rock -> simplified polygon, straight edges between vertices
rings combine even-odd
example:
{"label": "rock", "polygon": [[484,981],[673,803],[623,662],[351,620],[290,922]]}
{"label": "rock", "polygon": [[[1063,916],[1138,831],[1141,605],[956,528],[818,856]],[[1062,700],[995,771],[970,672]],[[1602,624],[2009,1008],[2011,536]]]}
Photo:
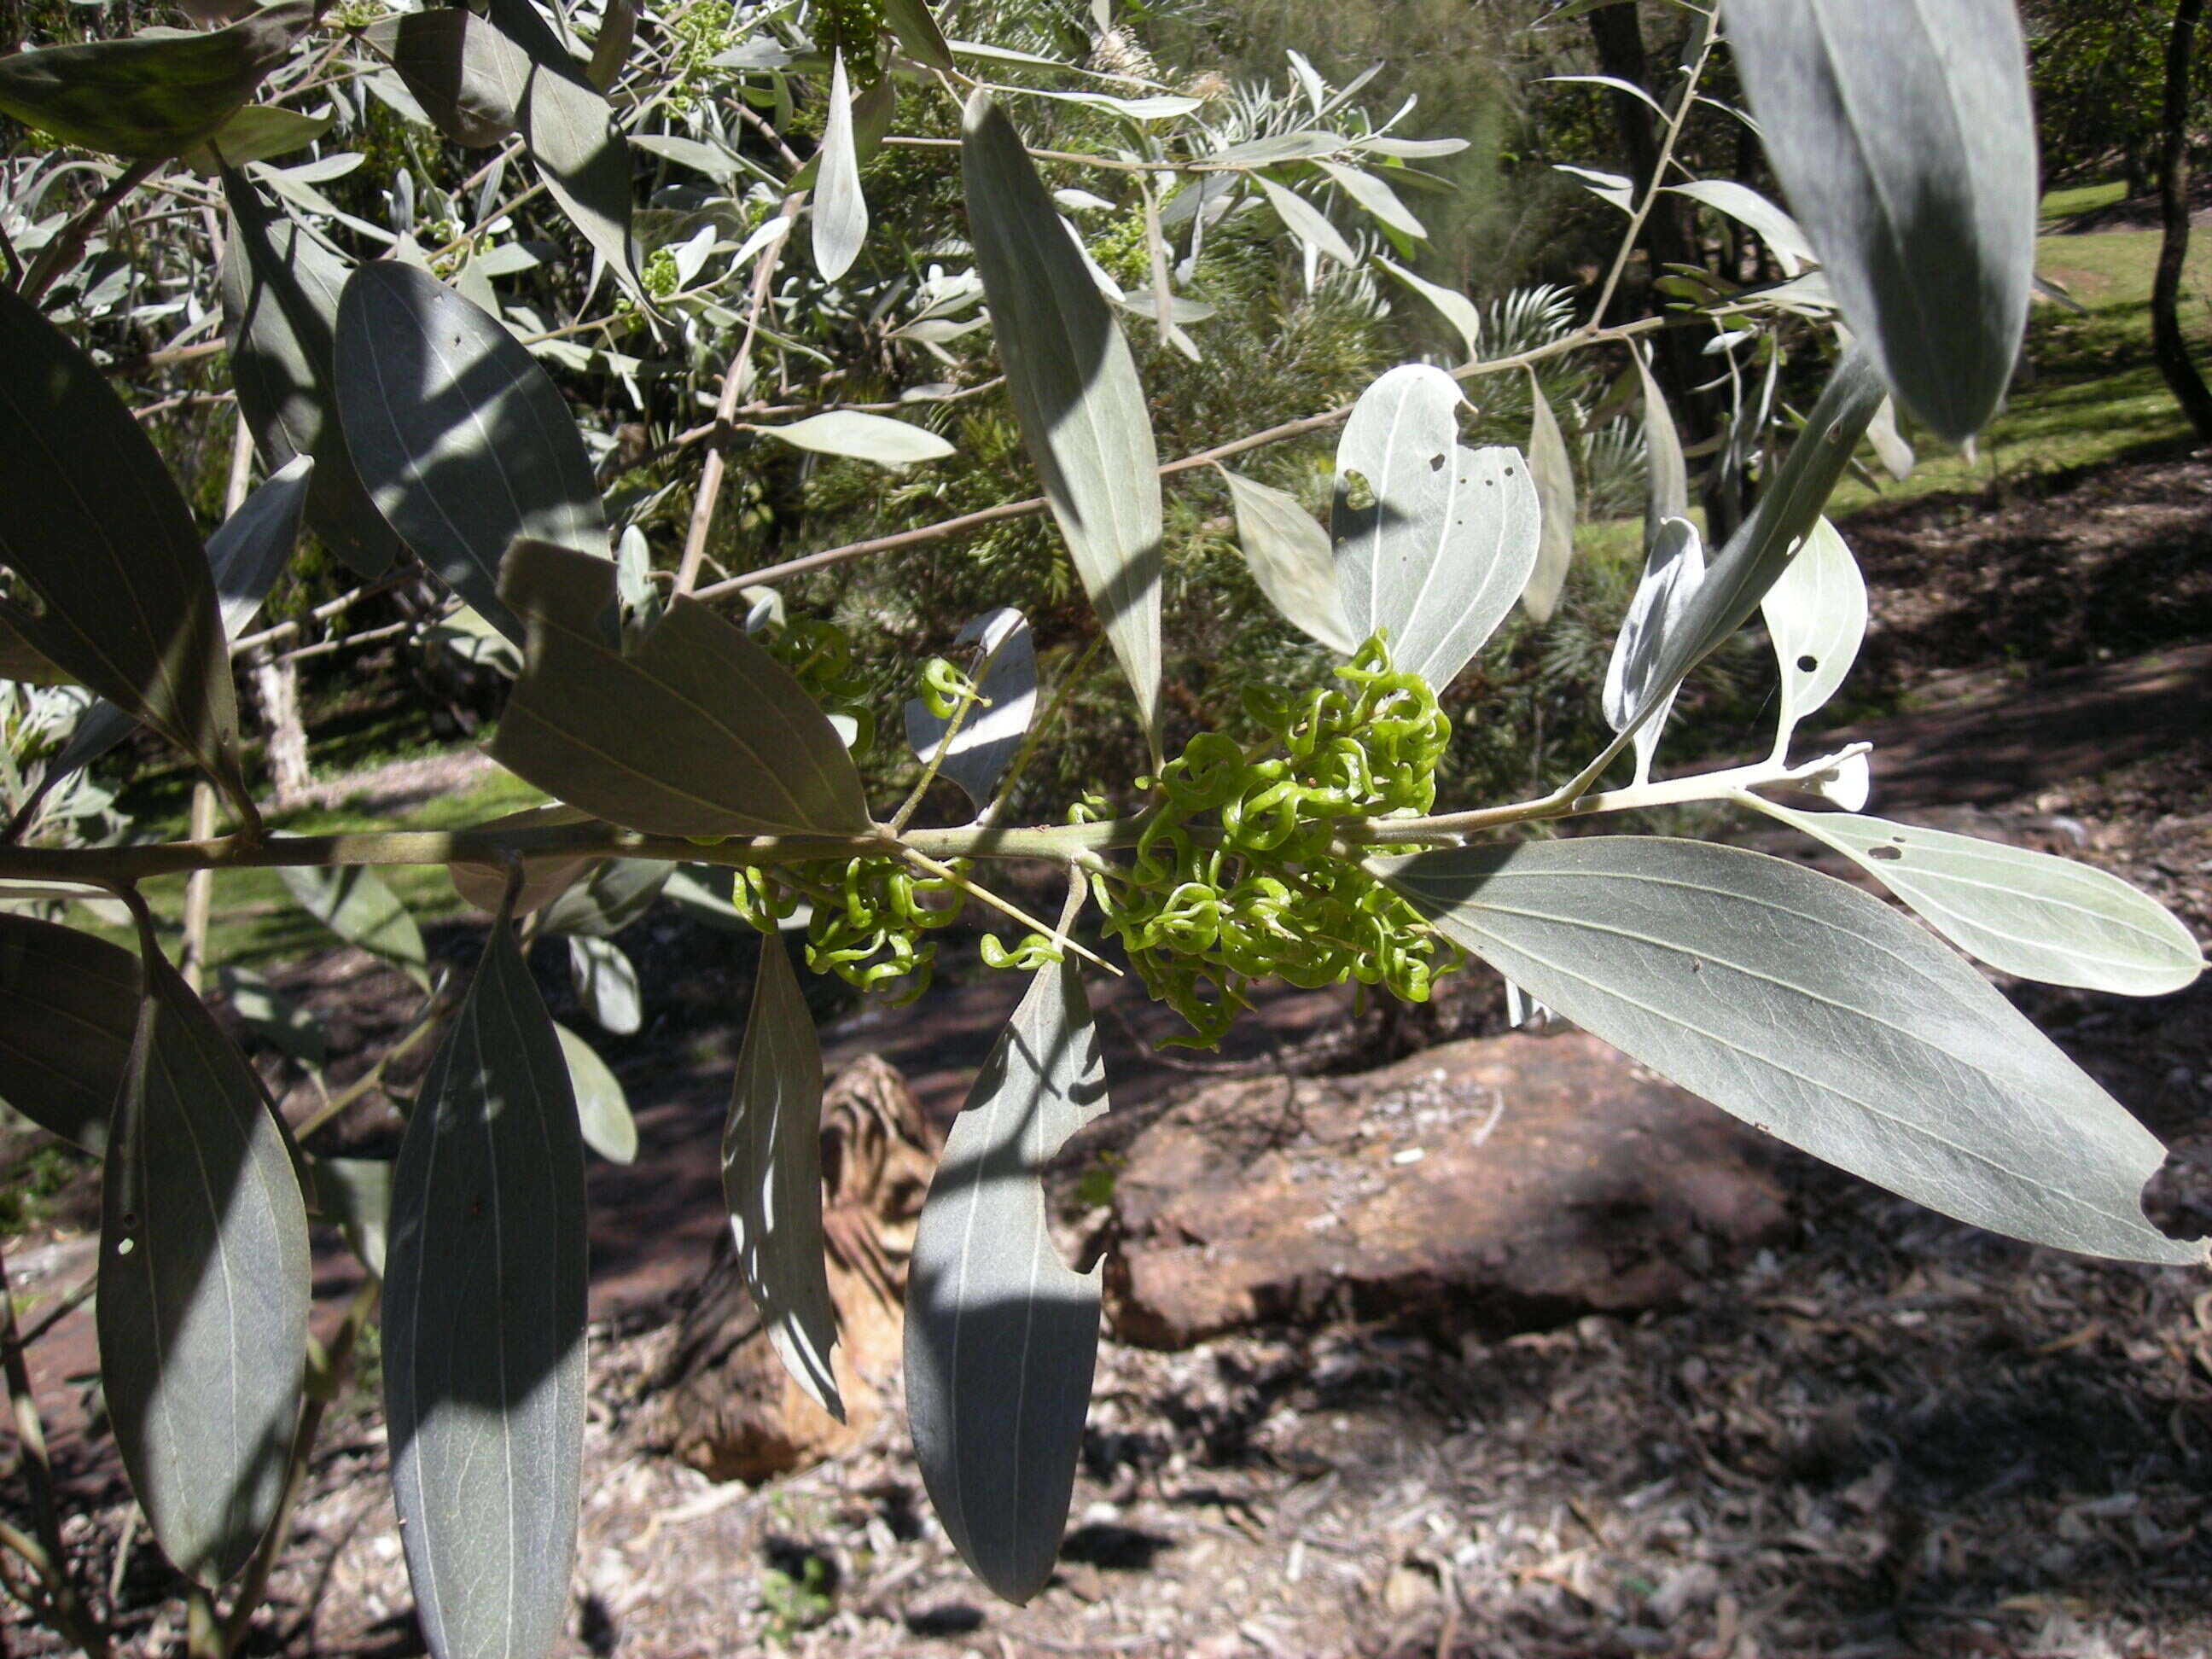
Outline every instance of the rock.
{"label": "rock", "polygon": [[824,1091],[821,1144],[828,1279],[840,1330],[832,1363],[848,1418],[841,1425],[813,1402],[787,1374],[742,1284],[727,1229],[684,1313],[678,1336],[638,1420],[638,1441],[649,1449],[669,1453],[716,1480],[759,1480],[834,1456],[863,1439],[888,1407],[901,1359],[905,1273],[915,1224],[935,1164],[937,1144],[915,1098],[896,1067],[867,1054],[841,1072]]}
{"label": "rock", "polygon": [[1549,1038],[1517,1035],[1448,1044],[1361,1078],[1228,1082],[1200,1091],[1131,1141],[1115,1179],[1107,1307],[1122,1340],[1170,1348],[1252,1325],[1403,1316],[1496,1333],[1550,1325],[1592,1311],[1614,1315],[1668,1304],[1724,1256],[1783,1235],[1790,1218],[1771,1168],[1774,1143],[1644,1071],[1594,1037],[1575,1032]]}

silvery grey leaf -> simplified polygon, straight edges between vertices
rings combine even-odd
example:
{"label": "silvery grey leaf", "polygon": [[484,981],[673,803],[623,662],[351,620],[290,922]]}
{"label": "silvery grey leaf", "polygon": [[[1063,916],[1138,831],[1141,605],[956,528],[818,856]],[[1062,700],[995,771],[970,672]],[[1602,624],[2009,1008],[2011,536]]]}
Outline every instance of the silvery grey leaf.
{"label": "silvery grey leaf", "polygon": [[1332,527],[1338,583],[1352,635],[1362,641],[1378,629],[1388,629],[1394,661],[1399,669],[1420,673],[1441,692],[1492,635],[1525,587],[1537,556],[1541,520],[1534,483],[1522,455],[1509,447],[1468,449],[1457,442],[1458,386],[1444,372],[1422,364],[1392,368],[1370,386],[1355,405],[1338,448]]}
{"label": "silvery grey leaf", "polygon": [[401,1539],[424,1638],[435,1659],[483,1659],[550,1653],[565,1626],[579,1501],[585,1408],[586,1224],[582,1142],[565,1056],[506,919],[495,922],[476,977],[428,1073],[404,1138],[394,1174],[384,1317],[384,1394]]}
{"label": "silvery grey leaf", "polygon": [[1776,756],[1784,758],[1797,723],[1828,702],[1848,674],[1863,641],[1869,616],[1867,589],[1855,559],[1836,528],[1824,516],[1762,600],[1762,612],[1780,665],[1781,684]]}
{"label": "silvery grey leaf", "polygon": [[1818,263],[1818,258],[1795,221],[1779,207],[1755,190],[1734,179],[1699,179],[1667,187],[1671,191],[1732,217],[1757,233],[1768,246],[1785,278],[1795,278],[1806,265]]}
{"label": "silvery grey leaf", "polygon": [[869,217],[860,180],[854,133],[853,101],[842,53],[834,55],[813,205],[811,242],[816,267],[825,282],[836,282],[851,267],[865,243]]}
{"label": "silvery grey leaf", "polygon": [[1239,541],[1256,583],[1279,611],[1308,636],[1344,656],[1354,654],[1360,643],[1348,619],[1339,588],[1328,534],[1292,495],[1223,468],[1232,497]]}
{"label": "silvery grey leaf", "polygon": [[635,1160],[638,1145],[637,1130],[623,1089],[603,1058],[577,1033],[556,1023],[555,1026],[577,1103],[580,1132],[585,1146],[611,1163],[627,1165]]}
{"label": "silvery grey leaf", "polygon": [[1648,781],[1652,757],[1678,688],[1658,689],[1655,679],[1671,635],[1679,631],[1706,573],[1701,541],[1694,525],[1684,518],[1664,520],[1646,558],[1644,572],[1615,643],[1602,692],[1602,712],[1616,732],[1635,726],[1636,784]]}
{"label": "silvery grey leaf", "polygon": [[1821,258],[1849,324],[1868,344],[1903,404],[1947,440],[1963,442],[1986,422],[2008,386],[2024,330],[2039,215],[2038,149],[2019,13],[2012,0],[1911,0],[1881,5],[1857,0],[1725,0],[1722,13],[1749,102],[1791,208]]}
{"label": "silvery grey leaf", "polygon": [[841,1422],[846,1420],[830,1352],[838,1338],[836,1312],[827,1284],[822,1216],[820,1135],[823,1070],[814,1023],[781,939],[763,938],[752,1006],[739,1055],[722,1143],[723,1188],[740,1273],[787,1373],[817,1403]]}
{"label": "silvery grey leaf", "polygon": [[173,969],[150,946],[144,953],[146,994],[104,1165],[97,1322],[102,1384],[118,1448],[152,1534],[176,1567],[203,1584],[216,1585],[240,1572],[275,1518],[290,1456],[304,1375],[311,1263],[305,1206],[286,1141],[251,1068]]}
{"label": "silvery grey leaf", "polygon": [[1323,213],[1297,193],[1260,173],[1251,176],[1285,225],[1302,242],[1347,269],[1358,264],[1358,257],[1351,246]]}
{"label": "silvery grey leaf", "polygon": [[980,93],[967,106],[963,125],[963,174],[976,258],[1023,438],[1081,579],[1135,693],[1142,721],[1157,750],[1159,722],[1161,495],[1151,421],[1133,356],[1010,121]]}
{"label": "silvery grey leaf", "polygon": [[[270,477],[206,542],[225,638],[234,641],[244,632],[295,549],[316,465],[310,456],[300,453]],[[138,722],[112,702],[101,698],[83,713],[63,751],[48,765],[49,786],[108,752],[136,727]]]}
{"label": "silvery grey leaf", "polygon": [[1577,507],[1572,463],[1564,436],[1533,368],[1528,373],[1532,405],[1532,428],[1528,459],[1538,499],[1541,526],[1538,555],[1530,578],[1519,599],[1530,619],[1541,624],[1553,616],[1572,562]]}
{"label": "silvery grey leaf", "polygon": [[567,938],[572,980],[579,1000],[600,1027],[615,1035],[634,1035],[642,1024],[641,989],[635,967],[623,950],[610,939],[589,934],[571,934]]}
{"label": "silvery grey leaf", "polygon": [[[1031,632],[1026,619],[1018,610],[1001,607],[969,621],[955,638],[955,648],[969,647],[981,654],[977,682],[981,700],[968,714],[939,766],[939,773],[959,785],[980,813],[988,806],[1001,776],[1019,748],[1036,710],[1037,676]],[[903,711],[908,742],[917,759],[927,764],[941,746],[951,720],[936,717],[918,698],[906,702]]]}
{"label": "silvery grey leaf", "polygon": [[523,627],[496,592],[501,562],[510,544],[523,537],[607,556],[608,528],[592,466],[567,404],[544,370],[502,325],[425,271],[386,260],[357,268],[346,284],[338,311],[336,355],[338,409],[349,453],[377,507],[394,531],[475,610],[514,642],[522,642]]}
{"label": "silvery grey leaf", "polygon": [[951,1133],[917,1229],[909,1269],[904,1345],[907,1403],[917,1459],[936,1513],[963,1559],[994,1593],[1016,1604],[1029,1601],[1049,1578],[1068,1507],[1095,1361],[1100,1300],[1097,1273],[1075,1273],[1061,1261],[1047,1225],[1042,1170],[1068,1136],[1106,1109],[1104,1075],[1078,967],[1068,960],[1041,969],[983,1067]]}
{"label": "silvery grey leaf", "polygon": [[2191,984],[2203,968],[2203,952],[2190,931],[2162,905],[2117,876],[2080,862],[1987,840],[1844,812],[1802,812],[1760,799],[1760,809],[1847,854],[1959,947],[2001,970],[2024,978],[2128,995],[2161,996]]}
{"label": "silvery grey leaf", "polygon": [[1677,1084],[1811,1153],[1946,1214],[2017,1238],[2120,1259],[2179,1263],[2203,1261],[2204,1244],[2166,1238],[2143,1218],[2139,1194],[2164,1158],[2162,1146],[1973,969],[1911,921],[1867,894],[1787,861],[1731,847],[1677,840],[1607,836],[1431,852],[1372,866],[1448,935],[1561,1014]]}
{"label": "silvery grey leaf", "polygon": [[1668,520],[1686,518],[1689,510],[1686,466],[1678,430],[1641,348],[1632,348],[1642,391],[1644,433],[1647,474],[1646,545],[1648,552]]}

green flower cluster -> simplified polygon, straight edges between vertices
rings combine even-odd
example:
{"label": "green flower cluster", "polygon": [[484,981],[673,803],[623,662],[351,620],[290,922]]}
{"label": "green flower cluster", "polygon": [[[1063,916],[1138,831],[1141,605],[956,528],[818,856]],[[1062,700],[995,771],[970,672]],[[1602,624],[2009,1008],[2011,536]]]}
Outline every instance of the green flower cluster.
{"label": "green flower cluster", "polygon": [[1108,933],[1121,939],[1151,994],[1176,1008],[1194,1028],[1182,1045],[1215,1046],[1245,1006],[1245,988],[1270,975],[1309,988],[1348,981],[1382,986],[1406,1001],[1426,1000],[1434,978],[1461,965],[1462,954],[1336,845],[1337,829],[1347,819],[1425,813],[1434,802],[1434,774],[1450,733],[1431,690],[1418,674],[1395,672],[1379,633],[1336,676],[1342,682],[1294,698],[1263,687],[1246,690],[1246,709],[1273,737],[1251,753],[1222,733],[1201,733],[1164,768],[1128,866],[1098,866],[1091,878]]}
{"label": "green flower cluster", "polygon": [[769,651],[796,679],[826,714],[849,719],[858,730],[848,746],[856,757],[866,754],[872,745],[876,725],[866,679],[857,670],[851,640],[842,629],[827,620],[800,617],[769,625],[762,641]]}
{"label": "green flower cluster", "polygon": [[963,898],[955,882],[910,869],[896,858],[870,857],[782,866],[771,872],[751,867],[739,872],[732,897],[734,905],[758,930],[771,934],[794,914],[802,897],[812,905],[806,928],[806,963],[813,972],[834,975],[863,991],[904,976],[909,981],[896,1002],[910,1002],[927,989],[933,972],[936,943],[929,935],[957,920]]}

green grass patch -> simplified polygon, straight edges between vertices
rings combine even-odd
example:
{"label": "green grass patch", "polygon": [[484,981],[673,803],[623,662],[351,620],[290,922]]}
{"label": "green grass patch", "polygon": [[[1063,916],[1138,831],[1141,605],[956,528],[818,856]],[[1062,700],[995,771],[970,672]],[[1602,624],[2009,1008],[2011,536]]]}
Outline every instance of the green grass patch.
{"label": "green grass patch", "polygon": [[[2043,237],[2038,242],[2038,270],[2070,292],[2082,313],[2039,299],[2033,306],[2024,355],[2028,368],[1979,443],[1973,461],[1914,428],[1908,417],[1900,423],[1921,458],[1911,477],[1900,484],[1883,478],[1879,489],[1847,479],[1831,504],[1836,518],[1874,501],[1946,492],[1975,492],[1999,482],[2095,465],[2190,439],[2190,428],[2157,371],[2150,343],[2149,298],[2160,237],[2158,232],[2120,230]],[[2199,234],[2192,241],[2179,313],[2183,329],[2191,340],[2212,343],[2212,235]]]}
{"label": "green grass patch", "polygon": [[2118,204],[2127,198],[2123,181],[2112,180],[2051,191],[2043,196],[2040,205],[2041,219],[2045,225],[2063,222],[2081,214]]}
{"label": "green grass patch", "polygon": [[[332,938],[296,906],[276,870],[246,869],[216,873],[208,952],[210,964],[254,964],[295,959],[331,948]],[[545,795],[508,773],[495,770],[482,775],[464,788],[447,792],[398,819],[374,816],[356,808],[310,809],[270,817],[270,828],[281,834],[315,836],[390,830],[457,830],[542,803]],[[392,866],[378,872],[422,923],[452,918],[467,910],[441,866]],[[185,879],[182,876],[149,880],[143,887],[158,926],[173,948],[180,936]],[[167,839],[182,836],[181,826],[142,825]],[[124,929],[93,928],[125,945],[132,944]],[[72,925],[84,925],[82,916],[72,916]]]}

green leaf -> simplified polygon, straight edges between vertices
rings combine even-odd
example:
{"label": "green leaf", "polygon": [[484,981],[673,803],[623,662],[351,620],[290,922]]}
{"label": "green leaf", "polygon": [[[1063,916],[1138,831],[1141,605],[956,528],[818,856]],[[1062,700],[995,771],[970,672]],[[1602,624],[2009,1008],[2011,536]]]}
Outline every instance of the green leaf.
{"label": "green leaf", "polygon": [[[245,631],[296,547],[303,512],[312,488],[313,459],[298,456],[263,483],[208,540],[206,550],[226,639],[235,640]],[[128,736],[137,723],[115,704],[102,699],[84,711],[64,750],[48,764],[48,785],[91,763]]]}
{"label": "green leaf", "polygon": [[1540,624],[1552,617],[1572,562],[1577,507],[1573,467],[1565,438],[1533,368],[1528,370],[1532,410],[1532,426],[1528,460],[1539,504],[1540,527],[1537,556],[1529,580],[1519,599],[1530,619]]}
{"label": "green leaf", "polygon": [[1751,187],[1732,179],[1702,179],[1669,186],[1668,190],[1732,217],[1751,228],[1767,244],[1785,278],[1795,278],[1806,265],[1818,263],[1818,258],[1795,221],[1778,206]]}
{"label": "green leaf", "polygon": [[1869,424],[1867,435],[1885,470],[1899,483],[1909,479],[1917,460],[1912,447],[1899,429],[1893,403],[1885,398]]}
{"label": "green leaf", "polygon": [[1382,179],[1364,170],[1323,160],[1317,164],[1358,204],[1384,227],[1415,240],[1426,240],[1428,234],[1425,228]]}
{"label": "green leaf", "polygon": [[881,14],[906,55],[924,67],[950,73],[955,67],[952,52],[935,18],[927,0],[884,0]]}
{"label": "green leaf", "polygon": [[64,143],[124,155],[153,158],[177,155],[215,134],[268,74],[289,57],[294,45],[313,22],[319,6],[307,0],[283,0],[225,27],[205,34],[168,33],[21,52],[0,58],[0,111]]}
{"label": "green leaf", "polygon": [[252,969],[228,963],[218,969],[218,981],[233,1013],[254,1033],[310,1069],[319,1069],[325,1061],[327,1048],[325,1032],[319,1018],[286,999],[265,976]]}
{"label": "green leaf", "polygon": [[986,1062],[954,1123],[918,1223],[909,1267],[904,1343],[907,1407],[918,1462],[937,1515],[964,1562],[999,1596],[1019,1605],[1035,1596],[1049,1577],[1066,1515],[1095,1362],[1100,1300],[1098,1273],[1075,1273],[1061,1261],[1047,1224],[1042,1171],[1069,1136],[1108,1108],[1097,1036],[1078,967],[1070,960],[1041,969]]}
{"label": "green leaf", "polygon": [[0,1098],[46,1131],[98,1156],[106,1149],[110,1116],[125,1078],[143,989],[143,970],[137,954],[76,930],[19,915],[0,912]]}
{"label": "green leaf", "polygon": [[1232,497],[1239,540],[1255,581],[1280,614],[1309,636],[1340,654],[1350,656],[1359,647],[1338,587],[1328,534],[1292,495],[1223,468]]}
{"label": "green leaf", "polygon": [[952,456],[955,447],[928,428],[892,418],[851,410],[834,410],[778,425],[757,427],[754,430],[798,448],[823,453],[858,459],[895,468]]}
{"label": "green leaf", "polygon": [[380,511],[393,530],[480,615],[519,644],[523,628],[497,593],[500,563],[510,543],[524,536],[606,557],[609,532],[591,464],[565,401],[541,367],[503,325],[428,273],[395,262],[359,267],[347,282],[338,313],[335,359],[338,409],[349,453]]}
{"label": "green leaf", "polygon": [[278,1510],[303,1385],[311,1265],[306,1212],[286,1137],[266,1105],[256,1075],[175,971],[152,949],[145,958],[146,994],[105,1166],[97,1322],[102,1384],[118,1451],[154,1536],[178,1570],[204,1584],[220,1583],[241,1570]]}
{"label": "green leaf", "polygon": [[235,698],[210,565],[188,510],[159,454],[88,357],[5,284],[0,283],[0,561],[34,588],[45,608],[35,615],[18,599],[0,605],[0,617],[37,652],[176,744],[237,800],[246,794],[239,763]]}
{"label": "green leaf", "polygon": [[839,1332],[826,1279],[821,1197],[820,1135],[823,1070],[815,1026],[781,940],[763,938],[752,1004],[735,1074],[721,1150],[723,1188],[740,1273],[786,1370],[808,1395],[841,1423],[846,1419],[830,1353]]}
{"label": "green leaf", "polygon": [[1854,557],[1835,527],[1823,517],[1762,601],[1763,616],[1780,665],[1781,682],[1776,755],[1784,757],[1797,723],[1827,702],[1847,676],[1863,641],[1869,615],[1867,588]]}
{"label": "green leaf", "polygon": [[635,967],[623,951],[609,939],[588,935],[571,935],[568,939],[572,981],[578,999],[592,1018],[610,1033],[627,1036],[640,1030],[642,1023],[641,989]]}
{"label": "green leaf", "polygon": [[1472,360],[1480,356],[1482,331],[1480,311],[1462,292],[1431,283],[1398,264],[1378,255],[1375,262],[1425,300],[1449,322],[1460,337],[1468,357]]}
{"label": "green leaf", "polygon": [[279,866],[278,874],[297,903],[336,937],[398,968],[427,992],[430,988],[426,947],[416,922],[393,891],[374,871],[364,866],[333,867]]}
{"label": "green leaf", "polygon": [[489,754],[513,772],[593,816],[653,835],[866,835],[873,827],[859,775],[835,729],[789,672],[739,629],[697,601],[678,598],[659,620],[626,648],[617,628],[616,571],[611,561],[530,542],[518,542],[505,563],[501,593],[528,625],[527,663],[511,695]]}
{"label": "green leaf", "polygon": [[1864,893],[1779,859],[1706,843],[1621,836],[1430,852],[1373,866],[1454,941],[1480,957],[1542,1002],[1663,1076],[1806,1151],[1932,1208],[2002,1233],[2071,1249],[2148,1261],[2202,1261],[2204,1247],[2165,1239],[2141,1215],[2139,1191],[2163,1158],[2160,1144],[1968,966],[1906,919]]}
{"label": "green leaf", "polygon": [[539,929],[544,934],[611,938],[641,918],[659,896],[673,866],[661,860],[616,859],[603,861],[583,880],[566,887],[545,905]]}
{"label": "green leaf", "polygon": [[224,165],[238,167],[296,151],[322,137],[334,123],[334,112],[326,108],[323,114],[312,116],[277,106],[248,106],[235,112],[206,143],[186,152],[182,159],[196,171],[208,176],[219,173]]}
{"label": "green leaf", "polygon": [[726,896],[731,889],[730,872],[711,866],[702,866],[678,867],[672,873],[663,890],[666,897],[697,921],[722,930],[753,933],[751,925]]}
{"label": "green leaf", "polygon": [[1659,669],[1671,637],[1681,629],[1706,573],[1701,540],[1694,525],[1684,518],[1663,520],[1648,553],[1641,577],[1616,641],[1601,694],[1603,714],[1617,732],[1634,729],[1637,786],[1649,781],[1653,755],[1678,688],[1658,684]]}
{"label": "green leaf", "polygon": [[307,1163],[313,1186],[317,1214],[322,1220],[338,1226],[358,1260],[374,1278],[385,1278],[395,1165],[391,1160],[378,1158],[323,1158],[309,1156]]}
{"label": "green leaf", "polygon": [[1259,173],[1252,175],[1255,182],[1286,228],[1303,243],[1347,269],[1357,265],[1359,258],[1349,243],[1322,212],[1294,191]]}
{"label": "green leaf", "polygon": [[532,65],[528,54],[485,19],[463,8],[423,10],[378,19],[363,32],[364,43],[391,64],[441,134],[465,147],[482,148],[495,144],[520,126],[520,108],[527,88]]}
{"label": "green leaf", "polygon": [[1802,812],[1753,797],[1752,805],[1850,857],[1952,942],[1991,966],[2022,978],[2129,995],[2159,996],[2189,986],[2203,969],[2203,954],[2189,930],[2158,902],[2113,874],[2075,861],[1986,840],[1844,812]]}
{"label": "green leaf", "polygon": [[585,1146],[611,1163],[626,1166],[635,1161],[638,1143],[636,1127],[623,1088],[603,1059],[577,1033],[556,1023],[555,1026],[576,1099],[581,1138]]}
{"label": "green leaf", "polygon": [[816,266],[823,281],[834,283],[848,270],[863,246],[868,226],[868,212],[861,185],[854,136],[853,100],[841,51],[834,55],[823,134],[820,146],[811,224],[811,245]]}
{"label": "green leaf", "polygon": [[1689,510],[1686,465],[1677,428],[1642,349],[1632,349],[1642,392],[1644,435],[1647,472],[1646,545],[1648,554],[1668,520],[1686,519]]}
{"label": "green leaf", "polygon": [[1536,493],[1524,460],[1510,447],[1468,449],[1457,443],[1457,412],[1464,400],[1455,382],[1440,369],[1417,364],[1395,368],[1372,383],[1357,402],[1339,445],[1332,526],[1337,580],[1354,639],[1387,627],[1396,667],[1422,674],[1440,693],[1485,643],[1526,586],[1536,557],[1541,526]]}
{"label": "green leaf", "polygon": [[1787,198],[1824,264],[1847,323],[1869,346],[1902,404],[1947,440],[1963,442],[1987,421],[2008,386],[2024,331],[2039,216],[2038,153],[2019,13],[2011,0],[1947,0],[1942,4],[1867,5],[1861,0],[1726,0],[1722,15],[1748,100]]}
{"label": "green leaf", "polygon": [[384,1318],[384,1391],[400,1533],[424,1637],[436,1659],[550,1653],[564,1631],[579,1504],[586,1387],[586,1245],[582,1140],[564,1052],[505,919],[495,923],[474,982],[427,1075],[395,1168]]}
{"label": "green leaf", "polygon": [[335,411],[334,339],[339,301],[350,267],[301,227],[270,210],[239,173],[229,173],[223,180],[233,217],[220,275],[234,384],[262,462],[273,473],[299,455],[313,456],[315,470],[307,507],[307,522],[318,537],[357,574],[373,581],[388,571],[402,544],[371,501],[349,455]]}
{"label": "green leaf", "polygon": [[980,92],[968,103],[963,126],[963,173],[975,256],[1022,434],[1075,566],[1136,696],[1140,718],[1156,750],[1159,741],[1161,505],[1156,449],[1144,392],[1128,347],[1009,120]]}

